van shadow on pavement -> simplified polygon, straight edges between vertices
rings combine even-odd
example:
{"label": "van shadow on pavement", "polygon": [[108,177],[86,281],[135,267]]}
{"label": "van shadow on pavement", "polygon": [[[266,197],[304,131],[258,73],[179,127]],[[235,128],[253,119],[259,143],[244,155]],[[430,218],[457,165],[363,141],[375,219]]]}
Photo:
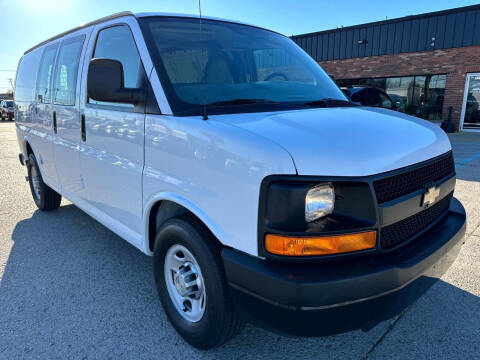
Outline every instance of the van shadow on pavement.
{"label": "van shadow on pavement", "polygon": [[[248,325],[243,333],[225,346],[209,352],[200,352],[188,346],[175,332],[168,322],[158,299],[153,279],[151,259],[140,252],[74,206],[68,205],[50,213],[35,211],[32,217],[21,221],[15,226],[12,237],[14,242],[0,285],[0,353],[5,358],[139,358],[219,358],[289,358],[293,357],[330,358],[334,356],[344,358],[359,358],[364,356],[387,330],[389,323],[383,323],[366,333],[360,331],[324,338],[285,338]],[[448,329],[445,339],[459,347],[472,345],[472,340],[465,337],[465,333],[479,335],[478,316],[480,309],[479,298],[440,280],[434,287],[441,297],[427,297],[428,311],[422,313],[420,325],[411,327],[406,323],[409,332],[423,338],[427,329]]]}

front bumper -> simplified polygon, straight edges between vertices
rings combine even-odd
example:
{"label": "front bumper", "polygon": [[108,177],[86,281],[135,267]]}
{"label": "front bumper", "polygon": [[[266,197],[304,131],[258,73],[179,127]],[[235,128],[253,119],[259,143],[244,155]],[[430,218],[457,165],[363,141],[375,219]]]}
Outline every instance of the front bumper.
{"label": "front bumper", "polygon": [[368,256],[332,261],[309,263],[286,263],[264,260],[239,253],[229,249],[224,249],[222,254],[227,278],[237,311],[248,321],[278,332],[296,335],[328,335],[362,328],[366,329],[399,313],[425,292],[452,264],[456,258],[462,244],[466,226],[466,216],[464,208],[459,201],[453,198],[448,212],[441,221],[414,241],[395,252],[385,256]]}

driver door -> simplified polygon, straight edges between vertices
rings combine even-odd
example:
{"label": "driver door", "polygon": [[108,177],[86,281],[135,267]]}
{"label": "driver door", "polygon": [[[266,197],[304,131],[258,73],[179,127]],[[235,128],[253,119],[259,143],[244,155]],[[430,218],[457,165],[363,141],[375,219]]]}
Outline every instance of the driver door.
{"label": "driver door", "polygon": [[[140,241],[142,230],[142,179],[144,159],[144,126],[145,116],[144,109],[133,105],[111,102],[99,102],[92,99],[85,93],[82,100],[82,135],[80,159],[87,200],[95,211],[100,211],[100,217],[114,230],[130,242]],[[146,79],[145,73],[130,26],[120,19],[119,23],[101,24],[96,27],[92,36],[93,41],[89,51],[89,55],[85,62],[83,80],[85,90],[87,86],[87,78],[89,62],[92,58],[101,58],[117,60],[123,65],[125,87],[134,88],[142,86],[141,81]]]}

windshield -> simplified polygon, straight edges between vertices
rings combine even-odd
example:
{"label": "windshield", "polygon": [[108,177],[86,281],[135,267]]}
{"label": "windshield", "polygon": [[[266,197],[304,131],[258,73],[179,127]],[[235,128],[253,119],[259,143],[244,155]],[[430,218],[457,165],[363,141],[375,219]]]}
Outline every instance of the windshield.
{"label": "windshield", "polygon": [[266,111],[274,109],[296,108],[321,100],[330,99],[343,101],[347,100],[344,95],[321,67],[290,39],[282,35],[255,27],[214,20],[197,19],[170,17],[150,17],[141,19],[141,25],[153,60],[174,115],[190,115],[202,113],[204,104],[208,105],[207,113]]}
{"label": "windshield", "polygon": [[7,107],[13,107],[13,101],[7,101],[6,103]]}

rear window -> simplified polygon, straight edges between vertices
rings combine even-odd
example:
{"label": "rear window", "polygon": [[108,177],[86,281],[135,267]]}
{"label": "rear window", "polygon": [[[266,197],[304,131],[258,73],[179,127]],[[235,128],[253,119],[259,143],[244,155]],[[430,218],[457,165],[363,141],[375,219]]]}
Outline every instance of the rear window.
{"label": "rear window", "polygon": [[21,60],[17,70],[17,74],[15,84],[15,92],[14,90],[15,101],[34,101],[35,97],[35,93],[37,76],[37,72],[40,60],[43,50],[44,49],[40,48],[32,51],[23,56]]}

